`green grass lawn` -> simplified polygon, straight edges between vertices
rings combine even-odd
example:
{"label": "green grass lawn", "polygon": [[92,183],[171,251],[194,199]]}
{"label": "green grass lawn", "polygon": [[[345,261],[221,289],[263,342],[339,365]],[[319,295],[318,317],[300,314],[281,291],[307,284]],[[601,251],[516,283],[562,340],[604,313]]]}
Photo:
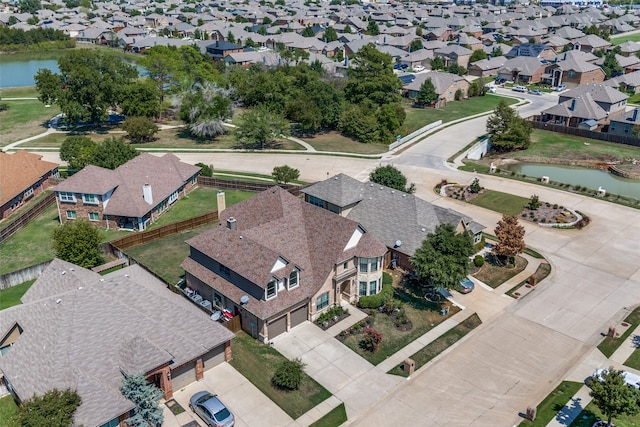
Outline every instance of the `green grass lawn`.
{"label": "green grass lawn", "polygon": [[10,109],[0,112],[0,145],[4,146],[15,141],[42,133],[47,130],[46,124],[49,120],[60,112],[59,107],[53,106],[47,108],[38,100],[2,100],[0,102],[8,104]]}
{"label": "green grass lawn", "polygon": [[[417,352],[409,357],[415,361],[415,370],[419,369],[466,335],[482,323],[479,317],[474,313],[462,322],[449,330]],[[407,376],[403,370],[402,364],[391,369],[388,373],[405,377]]]}
{"label": "green grass lawn", "polygon": [[633,331],[640,323],[640,306],[634,310],[626,317],[624,321],[632,325],[618,338],[605,337],[602,342],[598,346],[598,348],[608,359],[617,349]]}
{"label": "green grass lawn", "polygon": [[629,97],[627,101],[627,104],[636,104],[640,103],[640,92]]}
{"label": "green grass lawn", "polygon": [[39,94],[35,86],[25,86],[23,87],[4,88],[0,89],[0,95],[3,99],[6,98],[37,98]]}
{"label": "green grass lawn", "polygon": [[[582,383],[567,381],[562,381],[537,407],[537,409],[535,421],[524,420],[519,425],[519,427],[545,427],[567,403],[578,390],[582,387]],[[590,423],[588,427],[592,427]]]}
{"label": "green grass lawn", "polygon": [[[494,264],[488,260],[484,264],[479,271],[473,274],[474,277],[493,288],[496,288],[518,274],[526,268],[528,262],[524,257],[516,256],[516,265],[511,267],[499,266]],[[488,259],[494,259],[491,255]]]}
{"label": "green grass lawn", "polygon": [[0,427],[13,427],[12,418],[16,412],[17,412],[18,408],[12,396],[8,395],[0,398]]}
{"label": "green grass lawn", "polygon": [[[591,427],[597,421],[602,420],[606,421],[607,419],[597,407],[594,403],[590,403],[578,416],[570,425],[572,427]],[[635,427],[640,426],[640,414],[633,416],[623,416],[614,418],[611,422],[618,427]]]}
{"label": "green grass lawn", "polygon": [[382,313],[377,313],[372,327],[382,333],[384,338],[376,352],[365,351],[358,346],[363,335],[359,333],[350,335],[344,340],[344,344],[374,365],[378,364],[427,332],[460,310],[452,306],[447,316],[440,316],[440,304],[427,301],[423,298],[414,295],[402,288],[395,288],[394,297],[404,302],[404,308],[408,318],[412,323],[413,327],[406,331],[397,329],[390,317]]}
{"label": "green grass lawn", "polygon": [[621,44],[627,41],[631,41],[638,42],[640,41],[640,34],[628,34],[630,35],[626,35],[619,37],[611,38],[611,42],[613,46]]}
{"label": "green grass lawn", "polygon": [[344,403],[342,403],[329,412],[317,421],[309,425],[309,427],[337,427],[341,425],[348,420]]}
{"label": "green grass lawn", "polygon": [[486,191],[470,200],[468,203],[498,212],[504,214],[513,215],[517,215],[522,211],[524,206],[529,202],[529,199],[502,192],[491,190],[486,190]]}
{"label": "green grass lawn", "polygon": [[0,290],[0,310],[8,308],[12,306],[21,304],[20,298],[21,298],[35,281],[35,279],[33,279],[12,287]]}
{"label": "green grass lawn", "polygon": [[300,138],[314,147],[317,151],[334,152],[342,152],[358,154],[380,154],[388,151],[388,146],[384,144],[368,144],[359,142],[343,136],[338,132],[333,131],[330,132],[318,134],[312,137]]}
{"label": "green grass lawn", "polygon": [[299,389],[294,391],[283,391],[272,386],[271,379],[279,362],[287,359],[275,349],[262,343],[241,331],[231,342],[232,359],[229,363],[290,416],[294,419],[299,417],[318,404],[330,397],[331,393],[310,377],[305,374]]}

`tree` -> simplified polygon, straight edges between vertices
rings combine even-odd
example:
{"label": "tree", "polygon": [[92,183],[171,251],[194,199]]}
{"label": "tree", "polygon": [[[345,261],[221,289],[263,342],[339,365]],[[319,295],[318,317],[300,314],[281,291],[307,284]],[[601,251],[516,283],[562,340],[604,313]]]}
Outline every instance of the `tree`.
{"label": "tree", "polygon": [[411,194],[415,192],[415,184],[411,183],[407,188],[407,179],[398,168],[392,165],[387,165],[383,166],[380,166],[370,173],[369,180],[377,184],[386,186],[397,190]]}
{"label": "tree", "polygon": [[504,214],[494,230],[495,235],[499,241],[493,247],[492,252],[494,255],[508,260],[509,263],[513,263],[515,256],[523,252],[526,246],[524,240],[525,230],[523,226],[518,223],[518,218],[513,215],[508,215]]}
{"label": "tree", "polygon": [[315,35],[315,34],[312,27],[311,26],[307,26],[301,33],[302,37],[314,37]]}
{"label": "tree", "polygon": [[353,32],[353,31],[349,24],[347,24],[344,29],[343,32],[347,34],[352,34]]}
{"label": "tree", "polygon": [[163,397],[163,393],[155,385],[147,383],[144,375],[128,375],[123,380],[121,390],[122,395],[133,402],[135,406],[133,410],[134,415],[124,421],[131,427],[137,427],[160,426],[163,420],[163,411],[158,402]]}
{"label": "tree", "polygon": [[55,256],[63,260],[67,261],[85,268],[91,268],[103,263],[103,254],[100,245],[102,241],[103,237],[102,231],[85,220],[74,220],[61,225],[54,229],[52,239]]}
{"label": "tree", "polygon": [[277,364],[276,367],[275,372],[271,380],[272,383],[275,387],[286,390],[294,390],[298,389],[304,377],[304,372],[305,364],[299,359],[295,359],[293,360],[285,360]]}
{"label": "tree", "polygon": [[444,61],[441,56],[437,56],[433,58],[432,58],[430,62],[430,66],[432,70],[441,70],[445,68]]}
{"label": "tree", "polygon": [[536,210],[540,207],[540,203],[539,198],[536,194],[532,195],[527,206],[530,210]]}
{"label": "tree", "polygon": [[130,84],[125,88],[126,95],[120,104],[123,115],[130,116],[159,117],[161,105],[160,100],[160,92],[154,81],[150,79],[146,79],[143,81],[137,81]]}
{"label": "tree", "polygon": [[434,85],[431,78],[427,78],[422,84],[416,98],[416,103],[421,106],[430,105],[436,102],[438,98]]}
{"label": "tree", "polygon": [[198,85],[194,86],[192,90],[183,94],[182,103],[179,114],[181,119],[187,123],[189,131],[198,138],[211,140],[217,136],[226,133],[222,123],[232,115],[232,104],[229,91],[212,84]]}
{"label": "tree", "polygon": [[273,167],[272,175],[274,179],[277,183],[282,183],[286,184],[297,179],[300,175],[300,171],[287,165]]}
{"label": "tree", "polygon": [[479,193],[482,189],[482,188],[480,185],[479,180],[478,178],[474,178],[474,179],[470,185],[469,184],[468,190],[470,193],[475,194]]}
{"label": "tree", "polygon": [[529,122],[522,118],[511,108],[507,104],[504,100],[501,100],[494,111],[494,114],[488,118],[486,127],[493,150],[499,152],[510,151],[518,149],[525,149],[530,145],[530,141],[532,128]]}
{"label": "tree", "polygon": [[68,136],[60,147],[60,158],[68,163],[69,168],[73,170],[79,170],[92,163],[93,158],[99,147],[99,146],[96,142],[85,136]]}
{"label": "tree", "polygon": [[126,119],[120,126],[125,132],[127,132],[132,141],[136,143],[146,142],[152,139],[152,138],[160,129],[147,117],[134,116]]}
{"label": "tree", "polygon": [[591,378],[588,385],[591,387],[590,395],[593,399],[594,403],[607,418],[607,425],[610,426],[613,418],[623,415],[633,415],[639,412],[640,391],[632,386],[626,384],[623,377],[623,371],[611,368],[602,371],[599,378]]}
{"label": "tree", "polygon": [[466,277],[470,270],[470,262],[469,258],[474,252],[472,236],[468,232],[456,233],[454,225],[447,223],[437,226],[434,232],[428,234],[410,260],[420,282],[427,285],[448,289],[458,286],[458,282]]}
{"label": "tree", "polygon": [[499,46],[492,48],[492,54],[491,52],[492,57],[494,57],[503,56],[504,54],[500,46]]}
{"label": "tree", "polygon": [[423,49],[423,45],[421,40],[417,39],[413,41],[412,42],[410,45],[410,51],[413,52],[417,50]]}
{"label": "tree", "polygon": [[616,57],[616,53],[613,51],[609,51],[604,57],[602,68],[605,73],[607,79],[614,77],[622,73],[623,68],[620,65]]}
{"label": "tree", "polygon": [[235,131],[235,138],[244,148],[253,149],[263,149],[272,147],[277,138],[290,135],[290,126],[288,121],[284,118],[282,114],[271,110],[268,107],[261,105],[244,113],[240,118],[239,122]]}
{"label": "tree", "polygon": [[67,123],[74,124],[80,121],[89,121],[97,123],[106,118],[109,109],[115,109],[126,96],[125,88],[138,77],[136,68],[124,62],[121,58],[106,54],[97,50],[81,49],[67,52],[57,60],[60,74],[54,74],[46,69],[39,70],[35,77],[37,88],[40,94],[39,99],[46,104],[58,104],[65,116]]}
{"label": "tree", "polygon": [[327,43],[332,42],[338,40],[338,36],[336,31],[333,27],[329,26],[324,32],[324,37]]}
{"label": "tree", "polygon": [[417,26],[415,31],[415,35],[418,37],[422,37],[423,35],[423,30],[421,26]]}
{"label": "tree", "polygon": [[91,161],[91,163],[97,166],[109,169],[114,169],[132,159],[140,154],[135,148],[130,145],[122,138],[111,137],[111,138],[105,140],[100,144]]}
{"label": "tree", "polygon": [[18,8],[20,12],[21,13],[25,13],[34,14],[43,8],[42,7],[40,0],[20,0],[18,3]]}
{"label": "tree", "polygon": [[370,18],[368,22],[366,33],[372,36],[376,36],[380,34],[379,27],[376,21],[371,18]]}
{"label": "tree", "polygon": [[487,58],[487,54],[481,49],[476,49],[472,54],[469,59],[469,63],[473,63],[477,61],[482,60]]}
{"label": "tree", "polygon": [[57,389],[53,389],[40,396],[36,396],[24,402],[18,408],[13,420],[16,425],[23,427],[38,427],[42,426],[55,427],[70,427],[74,425],[73,417],[77,408],[81,403],[81,399],[77,392],[69,389],[62,391]]}
{"label": "tree", "polygon": [[346,99],[354,104],[358,104],[368,100],[378,105],[400,101],[399,91],[402,87],[402,83],[393,72],[392,63],[392,59],[390,55],[379,51],[374,44],[370,43],[361,48],[354,56],[353,61],[357,66],[348,70],[349,78],[344,89]]}

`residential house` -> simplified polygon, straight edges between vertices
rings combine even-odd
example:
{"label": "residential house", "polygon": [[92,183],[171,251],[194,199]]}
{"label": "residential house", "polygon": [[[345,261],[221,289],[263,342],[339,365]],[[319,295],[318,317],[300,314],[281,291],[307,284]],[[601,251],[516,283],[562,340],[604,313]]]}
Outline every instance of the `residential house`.
{"label": "residential house", "polygon": [[122,228],[141,231],[154,221],[176,201],[188,193],[195,187],[200,168],[180,161],[178,157],[171,153],[158,157],[148,153],[143,153],[115,169],[111,170],[91,165],[86,167],[53,188],[56,194],[59,218],[62,223],[78,219],[88,220],[96,225],[110,229]]}
{"label": "residential house", "polygon": [[28,201],[48,188],[50,177],[58,177],[58,165],[55,163],[43,161],[41,155],[30,153],[24,150],[20,150],[12,154],[6,153],[0,151],[0,220],[9,216]]}
{"label": "residential house", "polygon": [[434,232],[436,227],[445,223],[452,224],[458,232],[470,232],[473,236],[475,244],[482,239],[482,231],[485,227],[460,213],[451,209],[439,207],[412,195],[370,182],[361,182],[342,173],[333,177],[306,187],[302,191],[307,202],[356,221],[364,226],[367,231],[375,236],[386,245],[389,251],[385,257],[384,267],[399,266],[408,270],[413,269],[408,260],[421,245],[428,234]]}
{"label": "residential house", "polygon": [[244,51],[243,47],[231,42],[218,40],[211,44],[206,47],[206,51],[209,56],[216,60],[222,60],[229,54],[242,52]]}
{"label": "residential house", "polygon": [[636,71],[631,73],[618,76],[603,82],[604,85],[607,85],[624,92],[640,93],[640,71]]}
{"label": "residential house", "polygon": [[640,53],[640,43],[632,41],[626,41],[622,43],[618,45],[619,46],[621,55],[629,57],[630,56],[634,56]]}
{"label": "residential house", "polygon": [[434,56],[440,56],[444,61],[446,67],[454,63],[462,67],[466,68],[468,65],[470,57],[473,51],[464,47],[457,45],[449,45],[442,48],[435,50]]}
{"label": "residential house", "polygon": [[185,272],[186,284],[201,295],[212,300],[214,307],[227,310],[240,317],[242,329],[262,342],[266,342],[309,319],[315,318],[323,311],[342,300],[353,303],[361,296],[376,294],[381,291],[382,261],[387,249],[383,244],[356,222],[307,203],[279,187],[274,187],[251,198],[227,208],[220,213],[220,226],[187,240],[190,250],[189,256],[181,265]]}
{"label": "residential house", "polygon": [[440,27],[424,32],[423,37],[428,41],[439,41],[446,42],[452,38],[453,32],[450,28],[446,27]]}
{"label": "residential house", "polygon": [[3,310],[0,319],[0,369],[8,390],[19,403],[54,389],[74,389],[82,400],[74,415],[74,424],[89,427],[124,426],[135,405],[121,394],[122,381],[125,376],[142,374],[163,391],[165,399],[171,398],[173,393],[202,378],[204,372],[231,358],[230,340],[235,336],[226,327],[216,322],[186,298],[166,290],[166,285],[136,264],[104,276],[55,258],[21,299],[22,304]]}
{"label": "residential house", "polygon": [[585,36],[583,32],[574,28],[567,26],[563,26],[563,27],[555,31],[555,35],[564,39],[570,40],[571,42],[575,42],[576,40],[581,38]]}
{"label": "residential house", "polygon": [[534,57],[519,56],[506,60],[503,66],[498,71],[498,78],[503,78],[507,80],[516,83],[528,84],[540,82],[545,70],[545,65],[538,59]]}
{"label": "residential house", "polygon": [[611,43],[593,34],[592,34],[576,39],[572,44],[574,49],[592,53],[600,50],[604,50],[608,49],[611,45]]}
{"label": "residential house", "polygon": [[508,60],[503,56],[498,56],[496,57],[491,57],[471,63],[468,68],[468,74],[472,76],[483,77],[494,76],[498,74],[498,70],[503,67],[504,63]]}
{"label": "residential house", "polygon": [[638,108],[634,108],[634,109],[611,118],[608,130],[608,133],[616,135],[629,136],[636,136],[633,131],[633,128],[640,125],[640,117]]}
{"label": "residential house", "polygon": [[556,35],[553,35],[548,38],[541,41],[546,45],[551,48],[558,53],[564,50],[566,46],[570,45],[570,41]]}
{"label": "residential house", "polygon": [[571,51],[563,54],[562,59],[554,62],[547,65],[543,77],[544,82],[554,87],[563,84],[569,87],[575,87],[581,85],[599,83],[604,81],[606,77],[605,73],[600,66],[590,60],[598,60],[593,54],[577,51]]}
{"label": "residential house", "polygon": [[468,96],[469,82],[462,77],[455,74],[437,71],[430,71],[426,73],[416,74],[414,80],[403,86],[402,91],[403,95],[414,100],[417,97],[421,86],[428,79],[432,80],[438,99],[434,107],[439,108],[444,106],[448,102],[454,101],[456,97],[456,92],[461,91],[462,97]]}
{"label": "residential house", "polygon": [[569,127],[582,127],[586,124],[590,130],[594,125],[604,124],[608,115],[593,99],[590,93],[587,92],[578,97],[561,101],[557,104],[545,110],[541,111],[541,121],[550,123],[559,124]]}
{"label": "residential house", "polygon": [[[640,58],[634,55],[626,56],[615,54],[615,58],[618,64],[622,69],[621,73],[624,74],[632,73],[640,68]],[[597,65],[602,67],[604,63],[604,57],[599,59],[594,62]],[[616,77],[614,74],[610,77]]]}
{"label": "residential house", "polygon": [[544,44],[540,43],[523,43],[525,44],[516,45],[511,48],[504,56],[509,59],[519,57],[527,57],[548,60],[555,58],[556,54],[554,50],[550,47]]}
{"label": "residential house", "polygon": [[592,99],[611,117],[616,115],[621,114],[625,111],[628,97],[626,94],[619,91],[612,87],[601,84],[584,84],[568,91],[564,92],[559,95],[559,103],[562,103],[568,100],[584,96],[585,94],[589,94]]}

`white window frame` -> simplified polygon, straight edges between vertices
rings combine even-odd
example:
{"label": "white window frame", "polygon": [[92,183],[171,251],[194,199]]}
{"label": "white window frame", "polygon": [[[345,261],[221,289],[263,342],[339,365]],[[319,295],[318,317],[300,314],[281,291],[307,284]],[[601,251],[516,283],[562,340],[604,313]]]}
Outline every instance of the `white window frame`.
{"label": "white window frame", "polygon": [[[322,310],[330,305],[330,300],[329,291],[323,293],[316,298],[316,309],[317,311]],[[327,304],[322,307],[319,307],[319,303],[322,298],[323,300],[326,295],[326,297],[327,302],[325,303]]]}
{"label": "white window frame", "polygon": [[99,200],[97,195],[95,194],[84,194],[83,192],[82,196],[83,204],[99,205]]}
{"label": "white window frame", "polygon": [[68,210],[67,209],[66,214],[67,219],[73,220],[77,219],[77,212],[74,210]]}
{"label": "white window frame", "polygon": [[[265,289],[265,300],[269,300],[274,298],[277,297],[278,289],[278,281],[274,279],[271,279],[267,285]],[[272,285],[273,287],[273,295],[269,296],[269,289]]]}
{"label": "white window frame", "polygon": [[69,192],[60,192],[59,195],[59,200],[62,202],[70,202],[75,203],[76,201],[75,193]]}
{"label": "white window frame", "polygon": [[24,193],[23,197],[26,198],[32,195],[34,192],[33,188],[32,187],[28,189],[24,192]]}
{"label": "white window frame", "polygon": [[[91,221],[99,221],[100,219],[99,212],[89,212],[88,214],[90,222]],[[96,217],[94,220],[92,217],[92,215],[95,215]]]}
{"label": "white window frame", "polygon": [[169,204],[171,204],[178,200],[178,191],[176,191],[170,195],[169,198]]}
{"label": "white window frame", "polygon": [[290,274],[287,282],[288,288],[288,289],[292,289],[298,287],[299,285],[299,272],[298,270],[294,268]]}

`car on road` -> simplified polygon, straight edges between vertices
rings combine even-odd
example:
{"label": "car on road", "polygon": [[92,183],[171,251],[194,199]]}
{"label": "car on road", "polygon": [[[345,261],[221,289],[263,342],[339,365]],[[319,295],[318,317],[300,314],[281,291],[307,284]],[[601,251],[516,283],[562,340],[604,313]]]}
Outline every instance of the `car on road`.
{"label": "car on road", "polygon": [[561,85],[556,86],[554,90],[557,92],[559,92],[563,91],[567,89],[567,86],[563,84]]}
{"label": "car on road", "polygon": [[499,85],[503,84],[507,81],[506,80],[505,78],[496,78],[495,81],[496,84]]}
{"label": "car on road", "polygon": [[488,88],[488,92],[491,93],[496,93],[496,87],[494,86],[489,86]]}
{"label": "car on road", "polygon": [[467,277],[463,278],[465,279],[459,281],[459,284],[461,288],[461,293],[465,293],[463,294],[469,293],[473,290],[475,286],[473,282]]}
{"label": "car on road", "polygon": [[539,89],[535,89],[533,90],[529,90],[528,93],[531,94],[538,95],[542,95],[542,91],[538,90]]}
{"label": "car on road", "polygon": [[[626,371],[622,372],[623,379],[626,384],[640,390],[640,376]],[[603,377],[602,375],[608,372],[608,368],[603,368],[595,371],[591,378],[598,381],[603,381]]]}
{"label": "car on road", "polygon": [[235,420],[233,415],[229,409],[219,400],[217,396],[207,391],[200,391],[192,396],[189,403],[190,409],[200,416],[205,423],[210,427],[233,427]]}
{"label": "car on road", "polygon": [[517,85],[512,87],[512,90],[518,92],[527,92],[527,88],[525,86]]}
{"label": "car on road", "polygon": [[425,70],[425,67],[421,65],[414,67],[413,70],[415,72],[421,72]]}

